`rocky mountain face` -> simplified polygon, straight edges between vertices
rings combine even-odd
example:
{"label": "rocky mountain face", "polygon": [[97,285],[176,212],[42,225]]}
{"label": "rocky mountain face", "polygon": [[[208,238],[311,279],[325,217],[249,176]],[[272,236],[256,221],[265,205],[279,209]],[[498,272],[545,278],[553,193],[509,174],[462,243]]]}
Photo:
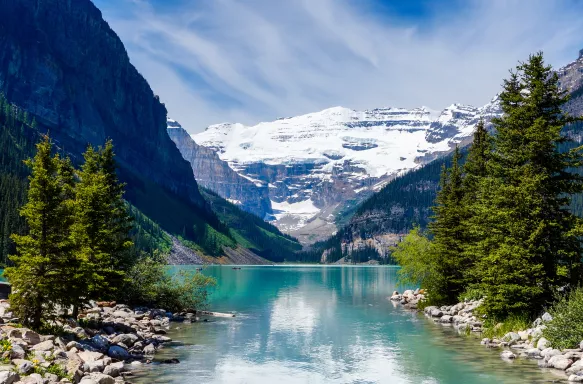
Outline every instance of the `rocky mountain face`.
{"label": "rocky mountain face", "polygon": [[238,174],[267,190],[273,212],[274,222],[279,228],[307,242],[318,240],[336,231],[336,220],[339,210],[358,203],[399,175],[416,168],[450,152],[455,146],[468,144],[475,126],[481,117],[487,121],[500,113],[497,98],[482,108],[454,104],[439,113],[424,107],[410,110],[399,108],[383,108],[361,111],[338,107],[310,114],[247,126],[240,124],[222,124],[210,126],[203,132],[192,136],[195,142],[212,150]]}
{"label": "rocky mountain face", "polygon": [[197,144],[177,121],[167,119],[167,130],[170,138],[176,145],[185,160],[190,163],[195,178],[199,184],[217,193],[231,202],[238,205],[243,209],[265,219],[270,219],[272,212],[267,186],[255,183],[243,177],[230,168],[227,162],[221,160],[215,151],[206,147]]}
{"label": "rocky mountain face", "polygon": [[154,94],[146,81],[131,64],[122,42],[103,19],[101,13],[90,0],[0,0],[0,13],[3,17],[0,26],[0,90],[9,100],[36,116],[39,123],[50,130],[51,135],[64,149],[73,154],[81,152],[88,143],[100,145],[108,138],[113,139],[118,161],[123,168],[126,181],[137,174],[201,207],[205,205],[188,164],[182,157],[166,133],[166,108]]}

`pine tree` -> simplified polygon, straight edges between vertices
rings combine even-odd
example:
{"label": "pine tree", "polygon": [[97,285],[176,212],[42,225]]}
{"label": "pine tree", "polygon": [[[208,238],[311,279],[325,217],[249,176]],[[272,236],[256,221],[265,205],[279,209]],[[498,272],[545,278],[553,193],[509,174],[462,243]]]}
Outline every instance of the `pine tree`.
{"label": "pine tree", "polygon": [[75,219],[73,237],[79,250],[80,264],[81,270],[77,272],[77,287],[84,287],[84,296],[80,297],[76,307],[89,298],[113,298],[116,292],[123,284],[125,273],[130,266],[129,249],[132,245],[128,235],[131,228],[131,219],[123,198],[123,184],[120,184],[115,173],[115,163],[112,143],[108,142],[105,147],[97,151],[90,145],[84,155],[84,162],[79,173],[80,180],[75,189]]}
{"label": "pine tree", "polygon": [[441,282],[433,287],[427,287],[431,302],[435,304],[454,302],[465,289],[467,285],[464,271],[467,266],[463,253],[465,237],[465,230],[463,220],[464,211],[463,206],[464,193],[462,171],[460,164],[461,155],[457,146],[454,153],[452,166],[450,170],[442,169],[442,173],[439,192],[436,199],[436,205],[434,209],[434,220],[430,225],[430,231],[433,236],[432,250],[435,269],[441,278],[435,280]]}
{"label": "pine tree", "polygon": [[5,269],[5,275],[12,284],[11,308],[23,323],[38,328],[45,317],[52,312],[62,290],[60,289],[63,273],[63,268],[71,257],[71,246],[68,226],[72,219],[66,201],[69,180],[63,179],[60,170],[65,164],[58,156],[51,156],[52,143],[46,135],[43,141],[37,145],[37,152],[34,158],[26,162],[32,171],[28,193],[28,200],[21,210],[21,214],[26,220],[29,230],[27,235],[13,235],[12,238],[17,246],[17,254],[10,257],[15,266]]}
{"label": "pine tree", "polygon": [[483,179],[480,188],[480,201],[476,208],[476,222],[485,236],[476,246],[482,289],[485,295],[484,310],[493,317],[504,318],[511,314],[536,313],[553,298],[553,294],[558,287],[578,284],[581,276],[581,244],[579,238],[580,220],[568,211],[570,195],[583,191],[583,179],[568,170],[581,164],[582,158],[579,149],[560,154],[557,146],[569,139],[560,133],[565,125],[576,120],[562,113],[561,107],[569,98],[558,89],[556,74],[544,62],[541,52],[523,62],[504,84],[504,89],[500,97],[504,117],[492,120],[496,131],[492,156],[488,166],[489,177]]}

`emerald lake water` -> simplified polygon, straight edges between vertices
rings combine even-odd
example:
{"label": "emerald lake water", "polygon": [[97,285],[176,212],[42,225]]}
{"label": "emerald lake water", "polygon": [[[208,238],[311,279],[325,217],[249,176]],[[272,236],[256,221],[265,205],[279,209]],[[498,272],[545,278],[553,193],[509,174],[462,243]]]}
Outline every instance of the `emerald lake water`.
{"label": "emerald lake water", "polygon": [[215,277],[219,284],[211,297],[211,310],[236,313],[236,318],[210,318],[208,322],[189,324],[175,324],[169,335],[175,340],[174,346],[166,348],[156,355],[156,359],[179,358],[180,364],[174,365],[150,364],[136,372],[139,383],[359,383],[450,383],[455,384],[502,383],[536,383],[567,382],[562,374],[539,369],[534,361],[521,360],[506,362],[499,358],[500,351],[486,349],[475,339],[460,336],[450,327],[434,324],[422,315],[408,312],[386,299],[397,287],[396,267],[326,266],[242,266],[242,270],[234,270],[229,266],[206,267],[203,273]]}

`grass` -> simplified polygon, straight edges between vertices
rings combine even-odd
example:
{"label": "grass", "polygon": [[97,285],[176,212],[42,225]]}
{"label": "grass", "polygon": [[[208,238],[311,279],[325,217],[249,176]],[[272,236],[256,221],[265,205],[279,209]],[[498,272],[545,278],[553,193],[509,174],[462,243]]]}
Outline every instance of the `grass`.
{"label": "grass", "polygon": [[515,332],[522,331],[527,329],[531,327],[531,322],[529,318],[525,316],[510,316],[502,322],[498,322],[496,319],[486,320],[484,325],[483,336],[489,338],[501,338],[506,334],[510,332]]}

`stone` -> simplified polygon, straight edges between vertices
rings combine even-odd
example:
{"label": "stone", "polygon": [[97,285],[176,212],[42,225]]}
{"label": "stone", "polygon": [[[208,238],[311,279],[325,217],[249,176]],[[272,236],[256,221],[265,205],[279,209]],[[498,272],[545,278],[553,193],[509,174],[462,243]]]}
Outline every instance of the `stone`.
{"label": "stone", "polygon": [[443,323],[451,323],[452,321],[452,316],[448,315],[444,315],[440,318],[440,322]]}
{"label": "stone", "polygon": [[150,343],[143,349],[143,353],[147,355],[151,355],[155,354],[156,349],[154,345],[155,344]]}
{"label": "stone", "polygon": [[97,335],[91,338],[91,342],[97,349],[101,350],[105,350],[109,347],[110,343],[106,338],[101,335]]}
{"label": "stone", "polygon": [[578,360],[574,362],[566,371],[567,374],[576,374],[580,372],[583,372],[583,360]]}
{"label": "stone", "polygon": [[104,355],[103,354],[99,352],[84,351],[78,353],[79,358],[84,362],[93,361],[97,360],[102,359]]}
{"label": "stone", "polygon": [[546,338],[542,337],[538,340],[537,345],[537,347],[539,350],[543,350],[549,347],[550,347],[550,343]]}
{"label": "stone", "polygon": [[20,361],[17,360],[14,362],[18,362],[14,365],[17,365],[17,371],[22,374],[27,374],[33,371],[34,367],[32,362],[25,360]]}
{"label": "stone", "polygon": [[583,382],[583,376],[575,375],[576,374],[571,374],[568,379],[569,382]]}
{"label": "stone", "polygon": [[45,373],[44,376],[45,379],[49,380],[49,382],[59,382],[59,377],[57,375],[49,373]]}
{"label": "stone", "polygon": [[120,370],[117,366],[114,366],[113,364],[105,367],[103,371],[104,374],[110,376],[114,378],[119,376],[121,371]]}
{"label": "stone", "polygon": [[41,338],[39,334],[31,330],[27,329],[23,329],[22,332],[22,336],[21,338],[31,345],[35,345],[41,342]]}
{"label": "stone", "polygon": [[545,312],[541,317],[542,321],[547,322],[548,322],[552,321],[553,317],[547,312]]}
{"label": "stone", "polygon": [[108,352],[107,351],[109,357],[119,360],[125,360],[129,358],[129,354],[126,349],[123,348],[119,346],[113,346],[109,347]]}
{"label": "stone", "polygon": [[89,377],[85,377],[80,380],[82,381],[79,381],[79,384],[99,384],[96,381]]}
{"label": "stone", "polygon": [[83,348],[83,346],[79,343],[75,341],[72,341],[66,344],[66,350],[72,350],[70,349],[75,348],[78,350],[82,350]]}
{"label": "stone", "polygon": [[89,361],[83,364],[83,371],[86,372],[102,372],[104,369],[105,365],[103,360],[98,360],[94,361]]}
{"label": "stone", "polygon": [[515,332],[509,332],[503,336],[502,340],[508,342],[516,342],[520,340],[521,340],[521,338],[519,334]]}
{"label": "stone", "polygon": [[443,316],[443,312],[439,309],[436,308],[431,310],[430,315],[433,317],[439,317]]}
{"label": "stone", "polygon": [[13,343],[12,346],[12,348],[10,352],[11,359],[23,359],[26,357],[26,353],[24,349],[18,344]]}
{"label": "stone", "polygon": [[178,364],[181,362],[178,359],[174,358],[170,359],[166,359],[161,361],[160,363],[163,364]]}
{"label": "stone", "polygon": [[547,362],[548,361],[552,358],[552,357],[561,355],[562,357],[562,353],[560,350],[556,349],[546,349],[541,352],[541,356],[543,356]]}
{"label": "stone", "polygon": [[530,348],[525,351],[525,352],[527,356],[533,358],[537,357],[541,357],[541,351],[537,348]]}
{"label": "stone", "polygon": [[516,357],[516,355],[510,351],[508,350],[504,350],[500,355],[501,358],[504,359],[515,359]]}
{"label": "stone", "polygon": [[124,318],[124,319],[130,316],[130,313],[129,313],[125,311],[117,310],[113,312],[112,315],[117,318]]}
{"label": "stone", "polygon": [[26,384],[41,384],[45,383],[41,375],[36,373],[33,373],[28,376],[22,377],[19,383]]}
{"label": "stone", "polygon": [[0,384],[12,384],[20,380],[20,377],[18,373],[11,371],[0,371]]}
{"label": "stone", "polygon": [[54,342],[51,340],[46,340],[48,341],[44,341],[37,344],[32,347],[31,350],[43,352],[48,351],[50,351],[54,349]]}
{"label": "stone", "polygon": [[557,356],[553,356],[548,360],[548,364],[552,366],[554,368],[562,370],[566,370],[568,368],[573,364],[573,360],[569,359],[568,359],[562,355],[555,355]]}
{"label": "stone", "polygon": [[122,334],[115,336],[112,341],[113,344],[119,344],[121,343],[129,347],[133,346],[139,339],[139,338],[140,337],[135,334]]}

